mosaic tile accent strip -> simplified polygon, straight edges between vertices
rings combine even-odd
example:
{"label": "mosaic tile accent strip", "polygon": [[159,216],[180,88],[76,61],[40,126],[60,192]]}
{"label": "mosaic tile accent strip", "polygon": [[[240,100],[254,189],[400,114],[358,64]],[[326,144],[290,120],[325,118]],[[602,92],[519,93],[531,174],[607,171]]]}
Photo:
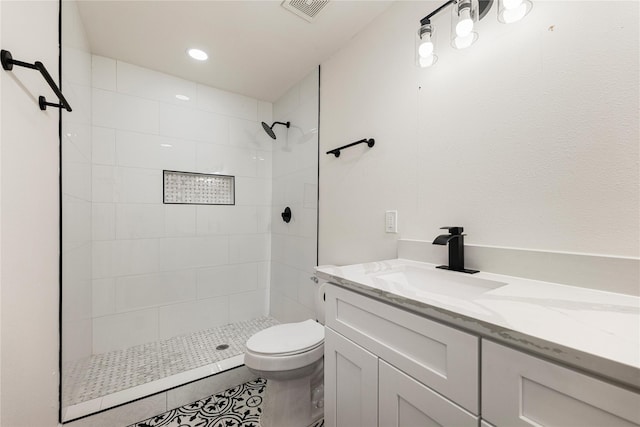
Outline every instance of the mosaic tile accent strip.
{"label": "mosaic tile accent strip", "polygon": [[[132,425],[128,427],[260,427],[259,418],[262,412],[261,408],[266,387],[266,379],[257,379],[230,389],[223,392],[156,416]],[[324,427],[324,419],[317,421],[309,427]]]}
{"label": "mosaic tile accent strip", "polygon": [[[163,341],[149,343],[122,350],[95,355],[82,360],[66,363],[63,367],[63,406],[66,407],[90,400],[206,365],[224,360],[244,353],[246,340],[257,332],[271,326],[278,325],[278,321],[270,317],[261,317],[255,319],[239,322],[176,337]],[[226,344],[230,347],[221,350],[215,349],[221,344]]]}
{"label": "mosaic tile accent strip", "polygon": [[166,204],[188,204],[235,205],[235,176],[193,173],[163,170],[163,176],[164,183],[163,190],[163,202]]}

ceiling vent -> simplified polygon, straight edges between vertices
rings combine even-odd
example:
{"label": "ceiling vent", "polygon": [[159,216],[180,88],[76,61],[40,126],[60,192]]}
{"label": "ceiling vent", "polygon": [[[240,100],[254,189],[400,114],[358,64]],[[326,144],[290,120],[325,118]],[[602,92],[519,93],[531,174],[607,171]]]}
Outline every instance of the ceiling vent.
{"label": "ceiling vent", "polygon": [[309,22],[313,21],[321,10],[328,4],[329,0],[283,0],[282,6],[286,9]]}

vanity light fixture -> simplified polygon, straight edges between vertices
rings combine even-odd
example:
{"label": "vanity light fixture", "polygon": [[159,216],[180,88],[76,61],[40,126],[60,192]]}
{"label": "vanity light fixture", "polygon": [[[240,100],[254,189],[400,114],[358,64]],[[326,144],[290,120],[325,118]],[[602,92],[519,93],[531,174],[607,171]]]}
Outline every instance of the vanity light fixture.
{"label": "vanity light fixture", "polygon": [[208,54],[202,50],[195,48],[191,48],[187,50],[187,54],[194,59],[201,61],[204,61],[208,59]]}
{"label": "vanity light fixture", "polygon": [[[467,48],[477,41],[478,33],[474,31],[475,23],[484,18],[493,4],[495,0],[449,0],[421,19],[416,41],[416,64],[423,68],[432,66],[438,61],[435,52],[435,28],[430,20],[448,6],[452,6],[451,21],[451,46],[457,49]],[[529,13],[532,8],[532,0],[498,0],[498,21],[502,23],[512,23],[520,20]]]}

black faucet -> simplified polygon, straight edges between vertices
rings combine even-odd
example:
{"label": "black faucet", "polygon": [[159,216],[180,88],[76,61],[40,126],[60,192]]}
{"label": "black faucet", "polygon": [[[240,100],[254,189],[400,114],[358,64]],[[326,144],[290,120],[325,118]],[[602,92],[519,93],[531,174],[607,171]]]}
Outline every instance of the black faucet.
{"label": "black faucet", "polygon": [[449,244],[449,265],[442,265],[435,267],[437,268],[473,274],[480,271],[476,270],[464,269],[464,240],[463,227],[459,226],[454,226],[452,227],[441,227],[441,229],[447,229],[450,234],[438,235],[432,243],[436,245],[445,245]]}

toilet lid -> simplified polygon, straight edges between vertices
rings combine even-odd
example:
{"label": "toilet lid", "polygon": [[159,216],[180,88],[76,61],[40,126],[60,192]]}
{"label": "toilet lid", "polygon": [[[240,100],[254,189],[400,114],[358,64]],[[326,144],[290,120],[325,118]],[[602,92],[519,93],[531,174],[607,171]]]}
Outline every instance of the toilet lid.
{"label": "toilet lid", "polygon": [[246,346],[249,351],[256,353],[275,355],[295,354],[303,352],[316,347],[322,343],[324,339],[324,327],[313,320],[310,319],[302,322],[282,324],[267,328],[255,334],[247,341]]}

